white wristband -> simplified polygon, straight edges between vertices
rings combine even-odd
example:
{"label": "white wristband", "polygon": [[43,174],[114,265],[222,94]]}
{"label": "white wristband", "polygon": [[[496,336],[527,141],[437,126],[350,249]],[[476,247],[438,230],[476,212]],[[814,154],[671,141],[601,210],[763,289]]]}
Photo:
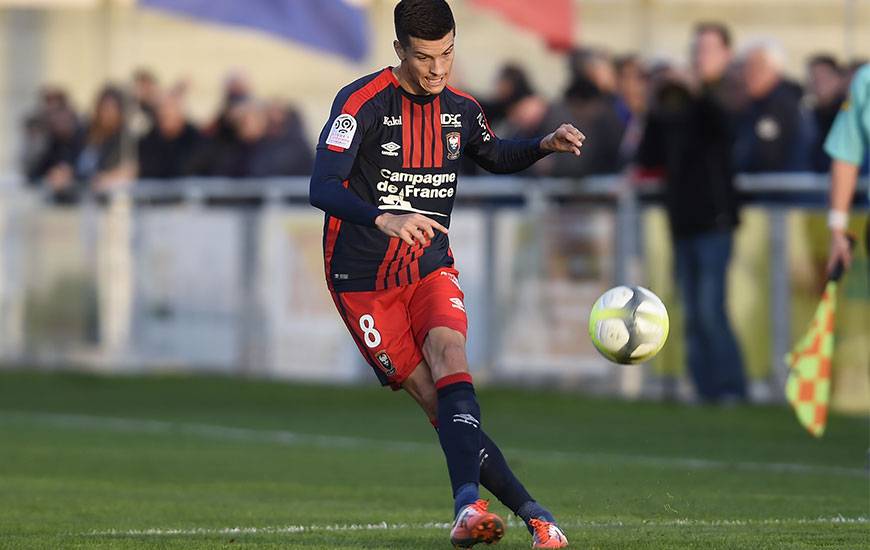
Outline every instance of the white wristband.
{"label": "white wristband", "polygon": [[848,227],[849,216],[848,212],[831,209],[828,214],[828,228],[832,230],[844,230]]}

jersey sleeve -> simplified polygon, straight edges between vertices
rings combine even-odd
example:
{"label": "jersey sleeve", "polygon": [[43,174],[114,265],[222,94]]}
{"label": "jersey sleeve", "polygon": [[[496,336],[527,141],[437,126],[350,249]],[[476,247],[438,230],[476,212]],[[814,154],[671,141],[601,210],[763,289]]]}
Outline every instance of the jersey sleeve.
{"label": "jersey sleeve", "polygon": [[502,140],[493,132],[479,103],[470,96],[465,96],[468,104],[468,110],[471,120],[471,133],[465,151],[478,165],[490,172],[498,174],[504,174],[522,171],[546,156],[548,152],[541,150],[540,145],[543,136],[526,139],[508,140]]}
{"label": "jersey sleeve", "polygon": [[859,71],[854,77],[848,97],[837,116],[825,141],[824,148],[826,153],[833,158],[856,165],[861,165],[868,153],[868,140],[870,140],[870,114],[866,114],[870,108],[870,64]]}
{"label": "jersey sleeve", "polygon": [[373,205],[365,201],[347,187],[347,181],[356,160],[364,136],[370,125],[369,111],[364,107],[352,114],[346,108],[350,91],[345,89],[338,94],[333,104],[329,118],[320,135],[309,190],[309,200],[312,205],[324,211],[329,215],[351,223],[374,227],[374,221],[382,212]]}

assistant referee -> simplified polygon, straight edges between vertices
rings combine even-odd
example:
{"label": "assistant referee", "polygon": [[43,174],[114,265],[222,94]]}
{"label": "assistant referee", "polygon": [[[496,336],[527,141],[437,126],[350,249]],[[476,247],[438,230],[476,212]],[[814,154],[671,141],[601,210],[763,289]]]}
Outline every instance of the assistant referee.
{"label": "assistant referee", "polygon": [[[842,261],[847,269],[851,265],[852,255],[846,231],[848,224],[849,212],[856,187],[861,167],[867,158],[870,151],[870,64],[865,64],[856,73],[851,84],[849,94],[834,122],[825,142],[825,151],[832,157],[830,204],[828,226],[831,232],[831,239],[829,257],[827,267],[829,274],[838,261]],[[870,219],[868,219],[865,234],[865,246],[870,258]]]}

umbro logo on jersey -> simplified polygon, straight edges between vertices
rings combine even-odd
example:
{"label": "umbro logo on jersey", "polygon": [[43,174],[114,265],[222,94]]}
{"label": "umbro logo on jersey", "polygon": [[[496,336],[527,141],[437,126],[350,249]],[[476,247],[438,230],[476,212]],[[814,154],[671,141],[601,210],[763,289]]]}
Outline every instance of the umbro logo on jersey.
{"label": "umbro logo on jersey", "polygon": [[402,124],[402,120],[401,116],[383,116],[383,125],[390,127],[394,126],[398,126]]}
{"label": "umbro logo on jersey", "polygon": [[382,149],[381,154],[387,156],[392,156],[394,157],[399,155],[398,150],[402,147],[394,142],[390,142],[382,145]]}
{"label": "umbro logo on jersey", "polygon": [[457,114],[441,113],[441,126],[443,127],[462,128],[461,118],[461,114]]}

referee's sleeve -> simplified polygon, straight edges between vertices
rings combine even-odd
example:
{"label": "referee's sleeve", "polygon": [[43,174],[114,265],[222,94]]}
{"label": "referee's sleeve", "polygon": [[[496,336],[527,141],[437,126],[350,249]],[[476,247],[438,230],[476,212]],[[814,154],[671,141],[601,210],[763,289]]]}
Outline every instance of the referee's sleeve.
{"label": "referee's sleeve", "polygon": [[833,124],[824,144],[825,152],[834,159],[840,160],[855,165],[861,165],[868,154],[868,140],[870,140],[870,103],[870,65],[865,65],[854,77],[848,98],[844,103]]}

